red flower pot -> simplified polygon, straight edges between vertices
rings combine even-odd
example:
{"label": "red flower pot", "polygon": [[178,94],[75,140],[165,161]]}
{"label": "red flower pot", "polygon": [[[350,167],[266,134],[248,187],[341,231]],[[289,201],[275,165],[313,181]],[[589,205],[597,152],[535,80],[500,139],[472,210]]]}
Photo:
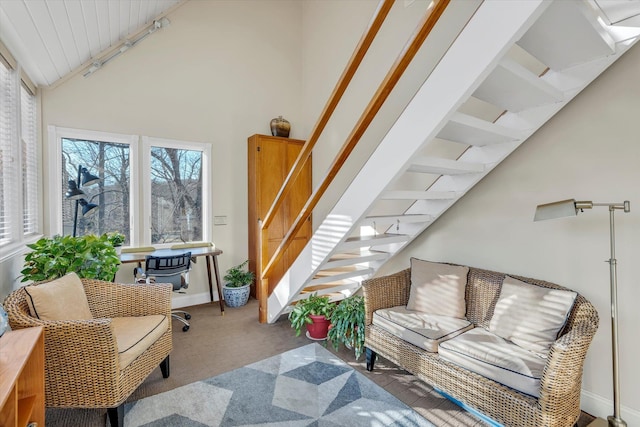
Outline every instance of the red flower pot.
{"label": "red flower pot", "polygon": [[328,319],[323,315],[309,315],[313,322],[312,324],[307,324],[307,334],[309,338],[319,340],[326,339],[330,323],[329,319]]}

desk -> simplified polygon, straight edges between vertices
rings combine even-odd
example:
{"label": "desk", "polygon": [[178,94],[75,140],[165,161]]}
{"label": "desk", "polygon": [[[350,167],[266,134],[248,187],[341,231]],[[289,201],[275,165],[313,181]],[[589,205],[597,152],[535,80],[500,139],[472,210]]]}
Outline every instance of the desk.
{"label": "desk", "polygon": [[129,252],[120,254],[120,259],[122,263],[138,263],[139,267],[143,263],[148,255],[155,256],[168,256],[180,254],[187,252],[191,252],[191,257],[200,257],[204,255],[206,262],[211,302],[214,302],[213,289],[213,282],[211,268],[211,260],[213,263],[216,283],[219,299],[221,314],[224,315],[224,301],[220,281],[219,271],[218,267],[217,256],[223,253],[220,249],[216,249],[212,247],[196,247],[192,248],[170,249],[159,249],[149,252]]}

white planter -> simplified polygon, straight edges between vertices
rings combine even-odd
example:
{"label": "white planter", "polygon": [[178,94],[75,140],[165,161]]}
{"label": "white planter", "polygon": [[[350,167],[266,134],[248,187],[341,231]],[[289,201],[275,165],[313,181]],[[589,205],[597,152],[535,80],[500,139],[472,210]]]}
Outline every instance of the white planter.
{"label": "white planter", "polygon": [[239,307],[245,305],[248,301],[249,296],[250,292],[250,283],[241,287],[229,287],[225,285],[223,287],[223,293],[225,305],[229,307]]}

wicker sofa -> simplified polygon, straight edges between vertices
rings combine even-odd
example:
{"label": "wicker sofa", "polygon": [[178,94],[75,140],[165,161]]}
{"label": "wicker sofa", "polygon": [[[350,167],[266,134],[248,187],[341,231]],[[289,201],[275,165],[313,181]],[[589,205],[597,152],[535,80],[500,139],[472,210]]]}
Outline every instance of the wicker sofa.
{"label": "wicker sofa", "polygon": [[[385,328],[372,323],[376,310],[407,305],[410,296],[411,272],[410,268],[391,275],[363,281],[363,293],[365,300],[365,309],[367,369],[372,371],[377,354],[406,370],[448,396],[505,426],[536,427],[574,426],[580,415],[580,398],[583,363],[589,345],[598,327],[598,315],[594,306],[581,295],[577,295],[559,335],[550,347],[539,382],[538,397],[523,393],[444,359],[436,352],[430,352],[411,344]],[[506,274],[470,267],[463,292],[466,305],[466,318],[474,328],[488,328]],[[508,275],[532,285],[556,289],[567,289],[545,281]]]}
{"label": "wicker sofa", "polygon": [[[11,328],[18,329],[39,326],[44,327],[45,349],[45,406],[50,407],[87,408],[106,408],[112,427],[123,425],[125,401],[156,367],[160,366],[164,379],[169,376],[169,355],[172,349],[171,310],[172,286],[168,284],[129,285],[89,279],[76,279],[81,282],[79,292],[83,287],[91,318],[83,320],[42,320],[31,315],[28,299],[32,299],[26,287],[19,288],[8,295],[4,302]],[[31,286],[39,287],[45,282]]]}

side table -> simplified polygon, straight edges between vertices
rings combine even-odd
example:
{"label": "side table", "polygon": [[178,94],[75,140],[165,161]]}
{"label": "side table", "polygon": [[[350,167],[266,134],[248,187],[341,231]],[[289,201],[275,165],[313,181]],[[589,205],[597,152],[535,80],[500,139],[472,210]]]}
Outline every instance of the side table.
{"label": "side table", "polygon": [[34,327],[6,332],[0,339],[0,426],[15,427],[25,427],[29,425],[44,427],[45,423],[44,366],[44,335],[42,327]]}

